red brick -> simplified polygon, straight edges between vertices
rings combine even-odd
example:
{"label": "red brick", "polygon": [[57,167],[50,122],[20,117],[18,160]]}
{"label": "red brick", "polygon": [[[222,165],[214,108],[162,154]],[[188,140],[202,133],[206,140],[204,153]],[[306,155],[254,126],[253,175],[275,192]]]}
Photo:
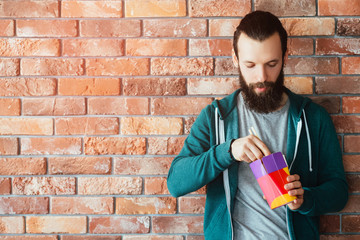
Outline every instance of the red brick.
{"label": "red brick", "polygon": [[239,69],[235,67],[231,58],[216,58],[215,61],[215,75],[234,75],[238,76],[239,74]]}
{"label": "red brick", "polygon": [[177,118],[145,117],[126,117],[120,119],[121,133],[123,135],[181,135],[183,132],[183,122],[181,118]]}
{"label": "red brick", "polygon": [[283,18],[285,19],[281,19],[281,21],[289,36],[301,36],[334,35],[335,33],[335,19],[333,18]]}
{"label": "red brick", "polygon": [[226,95],[230,94],[234,91],[240,87],[239,79],[237,77],[235,78],[188,78],[187,84],[188,94],[191,95]]}
{"label": "red brick", "polygon": [[246,0],[190,0],[189,5],[189,17],[207,17],[216,16],[220,17],[231,16],[237,16],[235,17],[243,16],[251,11],[251,2]]}
{"label": "red brick", "polygon": [[69,177],[15,177],[12,182],[13,194],[24,195],[64,195],[75,194],[75,178]]}
{"label": "red brick", "polygon": [[27,155],[48,154],[81,154],[82,150],[81,145],[81,138],[77,138],[61,137],[55,138],[48,137],[44,138],[21,138],[21,154]]}
{"label": "red brick", "polygon": [[352,115],[348,115],[350,116],[332,116],[333,120],[337,133],[359,133],[360,131],[360,116]]}
{"label": "red brick", "polygon": [[137,235],[139,236],[133,235],[125,235],[123,238],[123,240],[184,240],[183,237],[184,236],[166,235]]}
{"label": "red brick", "polygon": [[298,94],[312,94],[313,92],[313,78],[311,77],[285,77],[284,85],[292,91]]}
{"label": "red brick", "polygon": [[186,237],[186,240],[205,240],[204,236],[202,235],[198,236],[200,235],[193,236],[189,235]]}
{"label": "red brick", "polygon": [[0,115],[7,116],[19,116],[20,114],[20,99],[0,99]]}
{"label": "red brick", "polygon": [[131,198],[116,198],[116,214],[122,215],[145,214],[176,214],[176,198],[168,197],[133,197]]}
{"label": "red brick", "polygon": [[350,194],[349,199],[345,207],[341,212],[350,213],[359,213],[360,211],[360,196],[358,195],[351,195]]}
{"label": "red brick", "polygon": [[84,139],[85,150],[85,154],[90,155],[102,155],[111,154],[122,155],[144,155],[146,152],[146,145],[145,138],[137,137],[88,137]]}
{"label": "red brick", "polygon": [[16,138],[0,138],[0,155],[4,156],[7,155],[17,155],[19,150],[18,143],[18,139]]}
{"label": "red brick", "polygon": [[343,234],[339,235],[320,235],[320,240],[360,240],[360,235],[348,235]]}
{"label": "red brick", "polygon": [[126,41],[117,39],[63,39],[63,47],[62,51],[64,56],[124,56],[125,42]]}
{"label": "red brick", "polygon": [[0,135],[52,135],[53,131],[53,121],[52,119],[44,118],[0,118]]}
{"label": "red brick", "polygon": [[360,172],[360,155],[343,155],[343,159],[344,167],[346,172]]}
{"label": "red brick", "polygon": [[33,39],[9,38],[7,39],[0,39],[0,48],[1,56],[56,56],[60,56],[60,40],[56,39]]}
{"label": "red brick", "polygon": [[360,5],[359,5],[357,0],[346,0],[339,2],[340,1],[328,0],[319,0],[318,3],[318,14],[321,16],[333,16],[348,15],[352,15],[357,16],[355,15],[360,15]]}
{"label": "red brick", "polygon": [[0,194],[3,195],[7,195],[11,193],[11,178],[0,178]]}
{"label": "red brick", "polygon": [[29,233],[82,233],[86,233],[86,224],[87,226],[86,220],[87,220],[85,216],[30,216],[26,218],[26,232]]}
{"label": "red brick", "polygon": [[148,138],[148,154],[153,155],[178,155],[183,146],[185,139],[185,137],[157,137],[155,138],[152,137]]}
{"label": "red brick", "polygon": [[310,97],[314,102],[320,105],[326,109],[328,113],[333,114],[340,113],[340,97],[338,96],[313,96],[315,97]]}
{"label": "red brick", "polygon": [[336,233],[340,231],[340,216],[338,215],[322,215],[324,216],[320,216],[320,227],[319,231],[322,233]]}
{"label": "red brick", "polygon": [[25,224],[24,217],[18,216],[3,216],[1,217],[0,218],[0,227],[1,225],[0,232],[2,234],[14,234],[25,233]]}
{"label": "red brick", "polygon": [[81,236],[71,235],[62,235],[61,238],[61,240],[123,240],[125,239],[120,236],[116,236],[96,235],[85,235]]}
{"label": "red brick", "polygon": [[75,115],[82,115],[86,114],[86,106],[84,98],[35,98],[31,99],[23,99],[22,103],[22,107],[23,115],[34,116],[51,116],[56,115],[54,116]]}
{"label": "red brick", "polygon": [[58,1],[53,0],[41,1],[35,1],[22,0],[18,1],[3,1],[2,6],[0,10],[0,16],[3,17],[28,18],[37,17],[50,18],[59,17],[59,10]]}
{"label": "red brick", "polygon": [[167,20],[159,19],[143,19],[143,33],[145,37],[205,37],[207,34],[207,21],[204,19],[165,19]]}
{"label": "red brick", "polygon": [[346,113],[360,113],[360,97],[347,97],[345,96],[341,99],[343,99],[343,112]]}
{"label": "red brick", "polygon": [[[360,74],[360,57],[343,57],[341,62],[342,66],[342,73],[345,74]],[[358,86],[360,85],[358,84],[357,84]]]}
{"label": "red brick", "polygon": [[239,24],[240,23],[240,19],[209,19],[209,36],[212,37],[232,37],[236,28]]}
{"label": "red brick", "polygon": [[232,40],[228,39],[191,39],[189,45],[189,55],[192,56],[229,56],[231,55],[232,45]]}
{"label": "red brick", "polygon": [[144,184],[144,194],[147,195],[166,195],[170,194],[167,187],[166,178],[164,177],[145,177]]}
{"label": "red brick", "polygon": [[122,17],[122,1],[110,1],[105,2],[101,1],[61,1],[61,17],[80,18],[93,18],[91,17],[101,18]]}
{"label": "red brick", "polygon": [[289,58],[285,67],[284,68],[284,73],[287,74],[338,74],[339,72],[339,59],[337,58],[317,58],[311,57],[307,58],[303,57],[298,57],[300,58]]}
{"label": "red brick", "polygon": [[344,152],[360,152],[360,135],[345,135],[344,138]]}
{"label": "red brick", "polygon": [[153,98],[151,102],[151,114],[154,115],[196,115],[200,113],[203,108],[210,104],[214,100],[211,98],[201,98],[192,97],[188,98]]}
{"label": "red brick", "polygon": [[113,234],[118,233],[122,234],[127,233],[149,233],[150,229],[150,218],[145,216],[135,217],[131,217],[114,216],[110,217],[89,217],[89,232],[96,234]]}
{"label": "red brick", "polygon": [[139,177],[79,177],[78,180],[78,194],[85,195],[107,195],[111,194],[134,195],[141,194],[142,188],[142,179]]}
{"label": "red brick", "polygon": [[0,76],[15,76],[19,75],[20,71],[20,60],[18,59],[0,59]]}
{"label": "red brick", "polygon": [[360,41],[357,39],[341,38],[333,39],[325,38],[321,38],[316,40],[316,54],[319,55],[351,55],[360,54]]}
{"label": "red brick", "polygon": [[35,235],[33,236],[29,235],[25,235],[9,236],[3,235],[5,236],[0,236],[0,239],[3,240],[58,240],[57,235]]}
{"label": "red brick", "polygon": [[0,82],[0,96],[51,96],[56,94],[56,79],[50,78],[2,78]]}
{"label": "red brick", "polygon": [[187,52],[187,40],[183,39],[126,39],[126,55],[131,56],[186,56]]}
{"label": "red brick", "polygon": [[193,75],[197,76],[206,75],[214,75],[213,68],[213,58],[152,58],[151,61],[151,74],[154,75]]}
{"label": "red brick", "polygon": [[342,232],[349,232],[356,233],[360,232],[360,215],[343,215],[342,218]]}
{"label": "red brick", "polygon": [[54,158],[48,158],[48,164],[49,174],[67,174],[65,175],[74,174],[78,175],[81,174],[111,174],[111,159],[107,157],[56,157]]}
{"label": "red brick", "polygon": [[205,202],[206,198],[204,197],[181,197],[179,200],[179,213],[198,214],[203,214],[205,210]]}
{"label": "red brick", "polygon": [[118,118],[114,118],[92,117],[81,117],[77,118],[59,118],[55,119],[55,135],[75,135],[79,134],[86,135],[110,135],[119,133],[119,123]]}
{"label": "red brick", "polygon": [[0,175],[35,175],[46,174],[46,159],[44,158],[0,158]]}
{"label": "red brick", "polygon": [[0,20],[0,36],[3,37],[3,36],[6,37],[14,36],[15,30],[14,25],[14,21],[9,19],[3,19],[5,20]]}
{"label": "red brick", "polygon": [[360,185],[358,184],[360,180],[360,174],[347,174],[346,177],[347,177],[347,181],[349,186],[349,193],[360,193]]}
{"label": "red brick", "polygon": [[16,25],[17,31],[17,35],[23,37],[76,37],[78,34],[77,27],[77,21],[73,20],[36,20],[30,19],[32,20],[17,20]]}
{"label": "red brick", "polygon": [[182,95],[186,94],[186,78],[123,78],[123,87],[124,95],[131,96],[161,96]]}
{"label": "red brick", "polygon": [[184,132],[185,134],[189,134],[192,126],[196,119],[196,117],[186,117],[184,121],[185,121],[184,126]]}
{"label": "red brick", "polygon": [[149,114],[149,100],[146,98],[110,98],[103,97],[99,98],[88,98],[88,113],[91,114],[119,115],[145,115]]}
{"label": "red brick", "polygon": [[0,115],[7,116],[19,116],[20,114],[20,105],[21,107],[20,99],[12,99],[9,98],[5,99],[0,99]]}
{"label": "red brick", "polygon": [[351,94],[356,94],[360,93],[359,77],[335,76],[328,76],[324,77],[316,77],[315,80],[315,92],[318,94],[342,94],[346,93]]}
{"label": "red brick", "polygon": [[289,38],[288,41],[288,54],[293,56],[296,55],[313,55],[314,52],[313,47],[313,39],[305,38]]}
{"label": "red brick", "polygon": [[152,0],[146,0],[144,1],[125,1],[125,17],[182,17],[186,16],[186,0],[168,0],[164,1]]}
{"label": "red brick", "polygon": [[3,214],[48,214],[49,212],[49,198],[47,197],[1,197],[0,200],[0,213]]}
{"label": "red brick", "polygon": [[315,16],[316,14],[316,2],[311,0],[289,1],[291,0],[284,1],[262,0],[256,0],[255,3],[255,10],[259,10],[271,12],[277,16]]}
{"label": "red brick", "polygon": [[58,85],[58,91],[59,95],[77,95],[86,96],[88,95],[93,96],[116,95],[120,95],[120,87],[121,79],[117,78],[60,78]]}
{"label": "red brick", "polygon": [[201,216],[155,216],[152,218],[152,222],[153,232],[156,233],[202,233],[203,231],[203,217]]}
{"label": "red brick", "polygon": [[141,20],[80,20],[80,36],[83,37],[140,37],[141,33]]}
{"label": "red brick", "polygon": [[171,163],[173,159],[169,157],[152,157],[136,158],[123,157],[119,158],[114,158],[114,174],[125,175],[156,175],[167,174],[169,170]]}
{"label": "red brick", "polygon": [[113,197],[52,197],[51,200],[51,214],[68,214],[66,215],[73,214],[111,214],[114,212],[113,207]]}
{"label": "red brick", "polygon": [[360,19],[356,18],[338,18],[337,21],[337,33],[335,34],[342,36],[360,36]]}
{"label": "red brick", "polygon": [[126,75],[133,75],[131,76],[140,75],[148,75],[150,71],[150,66],[149,59],[131,58],[124,58],[120,59],[112,58],[107,58],[103,59],[86,59],[86,70],[88,75],[93,76],[103,76]]}
{"label": "red brick", "polygon": [[84,71],[84,61],[81,59],[46,59],[44,58],[38,59],[31,58],[21,59],[21,75],[56,75],[60,76],[83,75]]}

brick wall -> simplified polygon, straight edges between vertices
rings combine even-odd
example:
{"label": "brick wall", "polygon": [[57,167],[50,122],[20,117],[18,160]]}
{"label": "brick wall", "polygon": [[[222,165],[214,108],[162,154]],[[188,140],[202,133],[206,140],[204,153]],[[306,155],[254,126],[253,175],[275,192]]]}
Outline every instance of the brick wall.
{"label": "brick wall", "polygon": [[51,1],[21,0],[0,2],[0,239],[41,240],[45,239],[78,240],[82,239],[131,240],[139,239],[202,240],[202,226],[205,197],[204,189],[177,199],[171,197],[166,187],[166,175],[173,157],[178,153],[199,111],[217,97],[223,97],[238,88],[237,72],[231,61],[232,34],[241,17],[253,9],[269,10],[280,17],[290,35],[289,48],[290,58],[285,68],[286,85],[295,92],[308,96],[325,107],[332,114],[344,155],[344,163],[350,187],[350,201],[341,213],[321,216],[322,240],[360,239],[360,0],[177,0]]}

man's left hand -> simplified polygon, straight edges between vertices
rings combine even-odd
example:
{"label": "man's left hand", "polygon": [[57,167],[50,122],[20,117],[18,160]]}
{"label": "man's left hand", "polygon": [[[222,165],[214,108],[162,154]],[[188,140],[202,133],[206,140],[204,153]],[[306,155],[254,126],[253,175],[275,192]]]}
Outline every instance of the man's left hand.
{"label": "man's left hand", "polygon": [[299,208],[303,203],[304,199],[303,197],[304,195],[304,191],[302,187],[302,185],[300,181],[300,176],[296,174],[295,174],[287,177],[287,179],[288,183],[284,185],[285,190],[287,190],[289,195],[291,196],[295,196],[298,198],[293,201],[293,202],[288,204],[288,205],[291,210],[295,210]]}

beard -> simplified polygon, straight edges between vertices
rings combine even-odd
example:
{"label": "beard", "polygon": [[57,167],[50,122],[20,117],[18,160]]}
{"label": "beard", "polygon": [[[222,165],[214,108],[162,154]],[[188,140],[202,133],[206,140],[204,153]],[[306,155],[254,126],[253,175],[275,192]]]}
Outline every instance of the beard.
{"label": "beard", "polygon": [[[249,108],[259,113],[264,113],[266,114],[275,111],[281,107],[281,102],[283,93],[285,89],[283,85],[284,85],[284,77],[283,68],[282,68],[278,77],[275,82],[262,82],[252,83],[248,85],[245,81],[243,76],[239,68],[239,72],[240,86],[242,90],[242,95],[247,106]],[[256,93],[254,89],[257,88],[263,88],[266,87],[266,92]]]}

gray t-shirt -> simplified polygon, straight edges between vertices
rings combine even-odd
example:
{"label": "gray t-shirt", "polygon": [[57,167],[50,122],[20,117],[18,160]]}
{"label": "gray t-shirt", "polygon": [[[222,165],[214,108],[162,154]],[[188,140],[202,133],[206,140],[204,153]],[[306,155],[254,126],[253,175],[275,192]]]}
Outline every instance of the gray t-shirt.
{"label": "gray t-shirt", "polygon": [[[277,239],[289,239],[286,223],[286,208],[284,206],[271,210],[266,200],[263,199],[263,194],[247,162],[239,162],[238,176],[238,187],[236,195],[233,216],[234,240]],[[271,152],[281,152],[286,156],[287,130],[287,126],[288,112],[290,104],[288,99],[284,107],[277,111],[266,114],[261,114],[248,109],[241,94],[238,94],[238,105],[240,133],[240,137],[244,137],[249,135],[248,129],[254,127],[258,136],[267,146]]]}

